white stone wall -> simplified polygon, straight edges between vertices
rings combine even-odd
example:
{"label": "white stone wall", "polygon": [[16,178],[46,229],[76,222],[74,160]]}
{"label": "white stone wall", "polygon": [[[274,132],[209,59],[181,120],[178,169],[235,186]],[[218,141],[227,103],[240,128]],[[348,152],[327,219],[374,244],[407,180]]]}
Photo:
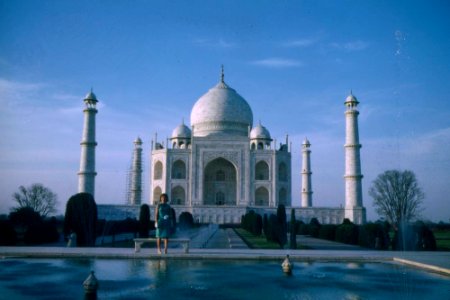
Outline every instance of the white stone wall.
{"label": "white stone wall", "polygon": [[[240,224],[241,218],[248,211],[253,210],[257,213],[262,215],[267,214],[276,214],[276,208],[246,207],[224,206],[202,206],[198,207],[186,206],[172,205],[178,218],[181,213],[186,211],[192,214],[195,222],[200,223],[227,224]],[[346,216],[346,210],[343,208],[315,207],[305,208],[294,207],[297,221],[298,219],[308,224],[313,217],[317,218],[321,224],[341,224]],[[140,205],[98,205],[98,218],[109,220],[122,220],[128,218],[132,218],[139,219]],[[365,208],[359,208],[352,210],[354,223],[362,225],[365,221]],[[290,220],[291,207],[286,207],[287,221]],[[155,206],[150,205],[151,219],[154,219],[154,212]]]}
{"label": "white stone wall", "polygon": [[[274,166],[276,162],[275,155],[276,150],[263,150],[252,150],[250,154],[251,155],[250,166],[251,185],[250,189],[251,191],[249,205],[254,206],[256,201],[255,196],[255,192],[258,188],[263,187],[267,189],[269,194],[269,206],[274,206],[276,197],[275,196],[275,187],[276,169]],[[268,180],[256,180],[255,175],[255,170],[256,164],[261,161],[263,161],[268,164],[269,170],[269,176]]]}

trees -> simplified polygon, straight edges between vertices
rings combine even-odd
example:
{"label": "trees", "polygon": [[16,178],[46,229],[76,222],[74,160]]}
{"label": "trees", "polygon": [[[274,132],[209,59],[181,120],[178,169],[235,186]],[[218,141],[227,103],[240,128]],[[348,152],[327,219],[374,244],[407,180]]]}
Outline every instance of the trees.
{"label": "trees", "polygon": [[45,218],[48,214],[56,212],[57,199],[57,195],[50,190],[50,189],[39,183],[35,183],[28,187],[20,186],[19,188],[19,192],[14,192],[13,197],[14,201],[19,205],[13,209],[17,210],[21,208],[28,207],[32,208],[36,212]]}
{"label": "trees", "polygon": [[193,227],[194,225],[194,219],[191,213],[186,211],[184,212],[182,212],[179,217],[179,227],[182,229],[189,229]]}
{"label": "trees", "polygon": [[16,228],[17,232],[17,239],[26,243],[27,244],[34,244],[49,243],[53,242],[58,241],[59,237],[59,232],[58,234],[56,223],[54,218],[48,220],[44,220],[39,213],[34,211],[32,207],[23,207],[11,212],[9,216],[9,219],[12,225]]}
{"label": "trees", "polygon": [[285,206],[281,204],[279,204],[277,208],[277,218],[278,226],[277,230],[278,242],[280,246],[282,249],[287,242],[287,226],[286,213]]}
{"label": "trees", "polygon": [[67,237],[72,232],[76,233],[77,237],[77,246],[95,246],[96,234],[97,212],[97,207],[94,199],[90,193],[79,193],[72,196],[67,202],[64,223],[64,233]]}
{"label": "trees", "polygon": [[398,228],[400,224],[409,222],[418,217],[421,204],[424,198],[424,194],[418,184],[414,172],[407,170],[403,171],[395,170],[388,170],[381,174],[373,181],[373,185],[369,190],[369,195],[373,198],[375,207],[378,214],[384,216],[392,224]]}
{"label": "trees", "polygon": [[150,221],[150,209],[148,205],[146,204],[142,204],[140,208],[139,223],[139,237],[141,238],[145,238],[149,237]]}
{"label": "trees", "polygon": [[290,249],[297,249],[296,234],[297,236],[297,228],[295,214],[295,210],[293,207],[291,210],[290,230]]}

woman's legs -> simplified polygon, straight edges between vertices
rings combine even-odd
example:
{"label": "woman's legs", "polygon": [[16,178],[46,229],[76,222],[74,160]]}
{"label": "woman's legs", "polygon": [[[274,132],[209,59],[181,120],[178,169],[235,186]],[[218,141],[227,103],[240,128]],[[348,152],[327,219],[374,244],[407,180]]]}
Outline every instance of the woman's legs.
{"label": "woman's legs", "polygon": [[165,238],[164,241],[164,253],[167,254],[168,242],[168,238]]}
{"label": "woman's legs", "polygon": [[161,239],[159,238],[157,238],[157,248],[158,254],[161,254],[161,244],[160,246]]}

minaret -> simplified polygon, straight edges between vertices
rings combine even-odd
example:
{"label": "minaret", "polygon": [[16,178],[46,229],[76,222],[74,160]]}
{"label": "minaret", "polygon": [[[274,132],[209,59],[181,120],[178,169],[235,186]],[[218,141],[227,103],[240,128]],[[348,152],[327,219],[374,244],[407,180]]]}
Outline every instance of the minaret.
{"label": "minaret", "polygon": [[346,119],[346,128],[345,155],[345,218],[347,218],[351,221],[358,224],[365,223],[365,210],[363,206],[362,193],[362,183],[361,183],[363,176],[361,172],[360,152],[361,144],[359,143],[358,118],[359,113],[357,109],[358,101],[354,95],[351,92],[345,101],[346,109],[345,113]]}
{"label": "minaret", "polygon": [[140,205],[142,197],[142,140],[138,137],[134,142],[135,147],[134,149],[132,166],[131,175],[130,202],[131,205]]}
{"label": "minaret", "polygon": [[80,169],[78,173],[79,178],[78,191],[79,193],[84,192],[90,193],[94,198],[95,194],[95,177],[97,174],[95,171],[95,148],[97,144],[95,140],[95,132],[96,126],[95,121],[95,117],[97,113],[96,104],[98,101],[92,90],[84,98],[85,108],[83,111],[84,115],[84,125],[81,144],[80,142],[81,148]]}
{"label": "minaret", "polygon": [[311,167],[310,155],[311,151],[310,148],[311,144],[306,137],[302,145],[302,182],[301,203],[301,207],[312,207],[312,187],[311,174],[312,176]]}

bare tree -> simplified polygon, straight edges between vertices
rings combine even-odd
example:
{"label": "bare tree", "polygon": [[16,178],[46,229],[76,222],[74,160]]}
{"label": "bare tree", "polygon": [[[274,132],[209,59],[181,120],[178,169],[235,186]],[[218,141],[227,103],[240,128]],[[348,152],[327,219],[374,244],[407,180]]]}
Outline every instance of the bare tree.
{"label": "bare tree", "polygon": [[19,205],[13,209],[16,210],[26,207],[32,208],[35,212],[39,213],[42,217],[46,217],[48,214],[56,212],[57,200],[57,195],[50,190],[50,189],[39,183],[35,183],[28,187],[20,186],[19,188],[19,192],[15,192],[13,195],[13,200]]}
{"label": "bare tree", "polygon": [[369,191],[369,195],[373,198],[375,207],[378,214],[385,217],[392,224],[396,226],[411,221],[419,216],[421,205],[424,198],[424,194],[418,184],[414,172],[407,170],[403,171],[395,170],[388,170],[378,176],[373,182],[373,184]]}

